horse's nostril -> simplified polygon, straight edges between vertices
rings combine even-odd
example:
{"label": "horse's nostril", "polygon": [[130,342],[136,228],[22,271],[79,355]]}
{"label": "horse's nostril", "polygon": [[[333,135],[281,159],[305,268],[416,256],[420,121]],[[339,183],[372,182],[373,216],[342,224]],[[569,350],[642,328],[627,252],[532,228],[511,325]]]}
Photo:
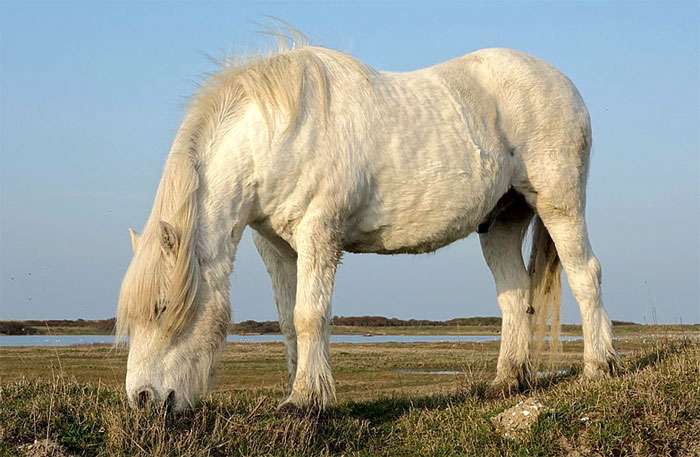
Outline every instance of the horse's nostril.
{"label": "horse's nostril", "polygon": [[172,389],[168,394],[166,399],[165,401],[165,405],[166,409],[171,410],[175,407],[175,393]]}
{"label": "horse's nostril", "polygon": [[137,397],[137,403],[139,407],[145,407],[152,399],[152,395],[151,390],[147,388],[143,388],[138,392]]}

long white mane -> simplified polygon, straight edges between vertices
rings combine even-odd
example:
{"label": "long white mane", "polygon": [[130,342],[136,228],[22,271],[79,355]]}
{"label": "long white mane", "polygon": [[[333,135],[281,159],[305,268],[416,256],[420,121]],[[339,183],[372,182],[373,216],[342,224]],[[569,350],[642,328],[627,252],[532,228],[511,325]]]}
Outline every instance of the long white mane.
{"label": "long white mane", "polygon": [[[116,327],[116,334],[121,337],[128,335],[129,322],[138,321],[159,322],[167,335],[175,335],[192,314],[199,281],[199,260],[196,253],[196,230],[197,208],[196,192],[200,183],[192,155],[186,152],[173,152],[168,157],[152,211],[138,244],[134,258],[125,276],[120,293]],[[165,221],[177,230],[180,236],[173,262],[161,253],[160,222]]]}
{"label": "long white mane", "polygon": [[197,139],[215,140],[217,132],[222,133],[221,126],[236,119],[248,103],[253,103],[262,111],[270,136],[292,132],[307,115],[321,114],[321,120],[328,116],[332,95],[331,87],[348,78],[372,81],[377,72],[347,54],[326,48],[311,46],[300,32],[289,29],[289,40],[279,33],[274,33],[278,38],[278,47],[271,53],[243,57],[229,57],[221,61],[221,68],[206,81],[192,101],[187,117],[197,123],[192,132]]}
{"label": "long white mane", "polygon": [[[122,339],[129,334],[129,327],[132,322],[157,322],[167,337],[176,336],[194,313],[199,277],[199,258],[197,246],[197,192],[199,185],[198,160],[213,148],[248,104],[255,104],[264,116],[270,141],[275,137],[293,132],[306,116],[317,116],[320,122],[327,118],[332,96],[329,83],[351,77],[369,82],[376,73],[350,56],[337,51],[309,46],[301,34],[291,31],[296,40],[280,40],[276,52],[245,58],[228,58],[223,61],[220,69],[207,80],[193,98],[168,156],[150,217],[138,242],[138,248],[122,283],[117,314],[116,333]],[[170,265],[160,249],[160,221],[164,221],[176,229],[180,236],[175,262]]]}

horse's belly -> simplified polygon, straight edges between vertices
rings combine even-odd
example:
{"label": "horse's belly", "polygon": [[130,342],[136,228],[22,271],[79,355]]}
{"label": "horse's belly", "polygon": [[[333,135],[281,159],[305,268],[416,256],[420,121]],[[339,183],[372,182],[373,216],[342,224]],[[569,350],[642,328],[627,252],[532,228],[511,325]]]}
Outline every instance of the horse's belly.
{"label": "horse's belly", "polygon": [[348,252],[359,253],[400,254],[400,253],[417,254],[432,252],[457,240],[465,237],[476,229],[460,220],[456,219],[440,226],[431,228],[421,227],[421,231],[411,230],[412,226],[396,226],[386,225],[372,231],[353,233],[344,243],[343,249]]}
{"label": "horse's belly", "polygon": [[350,252],[387,254],[406,253],[417,254],[431,252],[466,236],[474,231],[479,223],[483,221],[503,191],[491,186],[477,189],[464,182],[460,189],[458,178],[453,185],[447,186],[439,183],[422,188],[418,185],[408,188],[403,186],[403,192],[392,193],[393,198],[388,199],[380,193],[372,194],[367,206],[350,218],[345,233],[343,249]]}

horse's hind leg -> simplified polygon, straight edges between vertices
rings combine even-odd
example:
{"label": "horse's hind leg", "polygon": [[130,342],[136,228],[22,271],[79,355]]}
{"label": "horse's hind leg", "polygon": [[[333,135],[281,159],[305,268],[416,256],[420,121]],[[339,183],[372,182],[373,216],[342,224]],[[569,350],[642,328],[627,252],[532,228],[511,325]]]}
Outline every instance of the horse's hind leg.
{"label": "horse's hind leg", "polygon": [[297,342],[293,319],[296,293],[297,270],[295,253],[289,248],[285,249],[281,246],[277,246],[256,232],[253,232],[253,240],[271,278],[278,315],[280,329],[285,339],[288,374],[288,388],[291,390],[296,372],[297,362]]}
{"label": "horse's hind leg", "polygon": [[530,279],[522,258],[522,242],[533,212],[521,197],[497,217],[485,233],[480,233],[480,240],[484,257],[494,277],[497,291],[497,299],[502,315],[501,345],[497,365],[496,377],[493,383],[494,387],[508,391],[521,389],[529,384],[530,373],[529,356],[530,327],[528,309]]}
{"label": "horse's hind leg", "polygon": [[538,198],[537,211],[554,242],[563,267],[567,275],[570,287],[580,307],[584,345],[584,375],[588,377],[596,377],[613,371],[616,358],[612,343],[612,331],[611,324],[602,303],[601,292],[601,265],[594,255],[589,241],[585,219],[583,213],[583,205],[575,205],[574,209],[562,210],[561,206],[545,204],[544,198]]}

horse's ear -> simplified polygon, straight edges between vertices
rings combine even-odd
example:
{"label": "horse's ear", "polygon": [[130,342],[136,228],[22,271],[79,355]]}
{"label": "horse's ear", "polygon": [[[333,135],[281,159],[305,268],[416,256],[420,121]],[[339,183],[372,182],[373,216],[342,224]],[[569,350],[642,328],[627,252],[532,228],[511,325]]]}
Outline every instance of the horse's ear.
{"label": "horse's ear", "polygon": [[132,252],[135,253],[137,249],[140,235],[133,228],[129,228],[129,232],[131,243],[132,248]]}
{"label": "horse's ear", "polygon": [[176,229],[170,224],[166,222],[161,220],[159,224],[160,226],[160,241],[162,250],[166,253],[170,255],[175,255],[178,249],[179,243],[179,235]]}

